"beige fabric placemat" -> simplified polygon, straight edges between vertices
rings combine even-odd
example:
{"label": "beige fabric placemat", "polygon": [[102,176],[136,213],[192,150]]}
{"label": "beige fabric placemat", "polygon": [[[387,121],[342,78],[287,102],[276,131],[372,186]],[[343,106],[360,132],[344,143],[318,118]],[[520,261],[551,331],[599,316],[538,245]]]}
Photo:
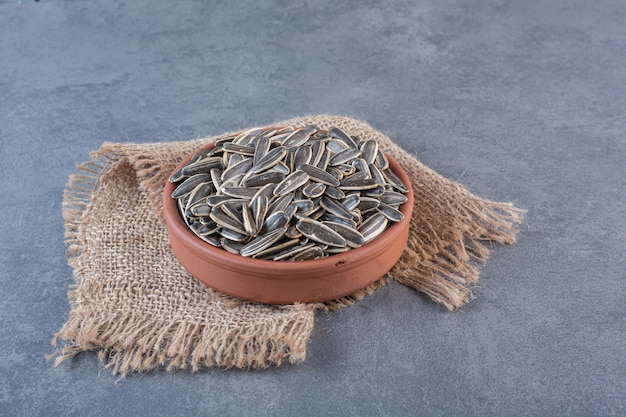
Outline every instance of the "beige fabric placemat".
{"label": "beige fabric placemat", "polygon": [[[305,359],[307,342],[313,329],[314,311],[319,308],[332,309],[351,304],[385,283],[384,279],[350,297],[328,303],[271,306],[243,301],[212,290],[189,275],[179,264],[172,254],[162,213],[161,196],[165,182],[176,165],[188,155],[215,138],[204,138],[190,141],[146,144],[105,144],[91,155],[92,160],[80,166],[80,173],[71,176],[64,197],[63,210],[69,259],[76,280],[68,294],[70,305],[69,319],[52,341],[57,347],[55,365],[82,351],[95,351],[115,374],[149,370],[162,365],[167,369],[189,368],[194,371],[209,366],[251,368],[300,362]],[[335,126],[363,139],[373,139],[408,172],[415,194],[415,204],[407,247],[401,259],[389,274],[392,279],[416,289],[449,309],[457,308],[469,300],[469,285],[477,281],[480,273],[471,260],[486,261],[489,251],[481,242],[514,243],[522,211],[507,203],[498,203],[482,199],[423,165],[381,133],[362,121],[340,116],[317,115],[276,122],[272,126],[300,126],[315,124],[324,129]]]}

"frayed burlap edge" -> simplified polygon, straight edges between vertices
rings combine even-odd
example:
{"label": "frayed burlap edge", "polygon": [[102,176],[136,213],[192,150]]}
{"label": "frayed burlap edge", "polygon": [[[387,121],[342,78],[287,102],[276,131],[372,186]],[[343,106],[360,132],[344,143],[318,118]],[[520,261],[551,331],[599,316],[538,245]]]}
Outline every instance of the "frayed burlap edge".
{"label": "frayed burlap edge", "polygon": [[[469,286],[478,280],[479,271],[472,261],[485,261],[490,253],[483,241],[513,244],[523,211],[508,203],[497,203],[474,196],[461,186],[442,177],[422,164],[383,135],[363,122],[345,117],[321,115],[292,119],[276,124],[299,126],[314,123],[323,128],[337,126],[350,132],[366,132],[360,138],[377,140],[381,148],[399,162],[411,177],[416,200],[407,247],[401,259],[389,274],[391,278],[427,294],[430,298],[450,309],[457,308],[469,300],[471,293]],[[52,340],[55,345],[67,339],[72,343],[56,352],[55,365],[84,350],[97,350],[99,358],[107,360],[114,373],[126,373],[130,371],[143,371],[166,365],[168,370],[188,367],[195,371],[203,366],[240,367],[262,367],[281,364],[284,360],[293,363],[305,360],[307,341],[312,330],[313,309],[332,310],[351,305],[387,283],[385,278],[363,290],[343,299],[312,305],[286,306],[295,309],[296,320],[277,327],[255,329],[248,335],[241,331],[224,338],[228,343],[215,348],[215,337],[223,338],[223,334],[212,333],[198,324],[179,324],[172,328],[143,317],[103,319],[80,315],[80,306],[75,303],[78,280],[68,295],[71,306],[70,319]],[[64,214],[69,261],[78,277],[76,259],[80,254],[81,246],[78,240],[82,220],[88,215],[90,199],[101,177],[120,162],[120,155],[132,166],[142,187],[146,191],[156,217],[163,222],[160,203],[163,184],[173,167],[168,155],[162,153],[163,144],[121,145],[104,143],[100,150],[92,153],[92,161],[79,166],[81,173],[72,175],[64,195]],[[293,344],[268,350],[266,344],[259,350],[258,338],[261,334],[273,343],[287,334],[292,337]],[[190,153],[212,139],[206,138],[166,144],[180,147],[183,155]],[[233,308],[250,303],[222,294],[221,302]],[[125,332],[126,341],[115,340],[116,330],[132,327],[132,332]],[[251,354],[256,347],[258,355]]]}

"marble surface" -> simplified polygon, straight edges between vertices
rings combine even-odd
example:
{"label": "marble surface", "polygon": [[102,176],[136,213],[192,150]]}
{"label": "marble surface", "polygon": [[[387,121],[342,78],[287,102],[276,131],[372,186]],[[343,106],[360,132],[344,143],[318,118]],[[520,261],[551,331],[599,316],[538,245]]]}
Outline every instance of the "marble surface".
{"label": "marble surface", "polygon": [[[42,1],[0,1],[0,173],[3,177],[0,219],[0,415],[155,416],[227,415],[250,416],[500,416],[625,416],[626,412],[626,328],[624,299],[626,271],[626,116],[626,6],[623,1],[329,1],[301,2],[277,1]],[[339,114],[366,120],[441,174],[492,200],[509,201],[529,211],[515,246],[494,246],[470,304],[452,313],[409,288],[394,283],[348,309],[317,314],[306,363],[254,371],[208,369],[197,373],[159,371],[116,378],[89,352],[55,369],[44,357],[54,350],[49,341],[66,320],[72,273],[66,262],[61,209],[63,190],[69,176],[103,141],[140,143],[190,139],[317,112]]]}

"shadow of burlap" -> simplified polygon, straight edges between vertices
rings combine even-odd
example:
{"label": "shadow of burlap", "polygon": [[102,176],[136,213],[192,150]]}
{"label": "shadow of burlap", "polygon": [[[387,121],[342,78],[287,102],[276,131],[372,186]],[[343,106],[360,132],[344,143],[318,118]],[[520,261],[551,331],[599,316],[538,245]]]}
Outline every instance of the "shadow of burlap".
{"label": "shadow of burlap", "polygon": [[[188,368],[194,371],[207,366],[253,368],[305,360],[307,341],[313,329],[314,310],[348,306],[388,282],[386,278],[349,297],[327,303],[271,306],[247,302],[214,291],[191,277],[172,255],[162,214],[161,195],[166,180],[175,166],[188,155],[213,139],[206,138],[191,141],[145,144],[105,144],[91,155],[92,160],[79,167],[80,173],[71,176],[64,197],[63,211],[70,264],[74,271],[75,283],[68,294],[71,308],[69,319],[53,340],[54,345],[64,344],[55,355],[55,365],[82,351],[95,351],[115,374],[149,370],[162,365],[167,369]],[[478,280],[479,272],[471,260],[485,261],[489,252],[482,242],[514,243],[522,211],[507,203],[498,203],[479,198],[457,184],[444,178],[422,164],[382,134],[363,122],[345,117],[322,115],[290,119],[272,125],[299,126],[315,124],[324,129],[335,126],[363,139],[373,139],[404,168],[411,179],[416,201],[406,251],[388,276],[425,294],[451,310],[467,302],[470,294],[468,286]]]}

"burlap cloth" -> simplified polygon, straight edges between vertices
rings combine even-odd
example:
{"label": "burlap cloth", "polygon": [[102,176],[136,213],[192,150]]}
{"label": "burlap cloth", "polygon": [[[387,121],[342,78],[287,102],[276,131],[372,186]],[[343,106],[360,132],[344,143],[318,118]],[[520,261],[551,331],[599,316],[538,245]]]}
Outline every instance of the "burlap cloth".
{"label": "burlap cloth", "polygon": [[[205,138],[190,141],[146,144],[105,144],[91,155],[92,160],[80,166],[80,173],[71,176],[64,197],[63,207],[69,263],[73,269],[75,282],[68,294],[70,305],[69,319],[53,340],[54,345],[62,345],[56,353],[55,365],[82,351],[95,351],[115,374],[149,370],[162,365],[168,369],[189,368],[194,371],[208,366],[252,368],[305,360],[307,342],[313,329],[314,311],[320,308],[332,309],[351,304],[385,283],[384,279],[350,297],[328,303],[270,306],[247,302],[214,291],[190,276],[180,265],[172,254],[162,213],[161,194],[169,174],[182,159],[212,139]],[[410,176],[415,194],[415,204],[407,247],[401,259],[388,275],[393,279],[426,294],[449,309],[457,308],[469,300],[469,285],[477,281],[480,273],[472,261],[485,261],[490,251],[480,242],[491,241],[510,244],[514,242],[522,211],[506,203],[497,203],[480,198],[425,166],[366,123],[346,117],[320,115],[277,122],[271,125],[292,126],[317,125],[322,128],[338,127],[363,139],[375,138],[382,150],[399,162]]]}

